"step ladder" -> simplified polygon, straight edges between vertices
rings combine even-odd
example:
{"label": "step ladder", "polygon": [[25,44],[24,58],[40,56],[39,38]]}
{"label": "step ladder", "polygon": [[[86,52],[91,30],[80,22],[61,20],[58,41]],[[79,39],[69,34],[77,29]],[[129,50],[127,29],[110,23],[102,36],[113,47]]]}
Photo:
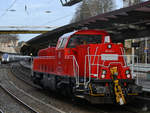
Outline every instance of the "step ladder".
{"label": "step ladder", "polygon": [[114,67],[110,68],[110,70],[112,75],[112,79],[114,84],[114,91],[116,98],[116,102],[120,104],[121,105],[127,104],[126,103],[125,97],[122,91],[122,89],[119,83],[119,81],[116,76],[115,73],[117,73],[117,67]]}
{"label": "step ladder", "polygon": [[84,83],[79,83],[78,87],[75,88],[75,97],[84,98],[84,94],[85,90]]}
{"label": "step ladder", "polygon": [[[99,64],[100,58],[102,56],[98,55],[97,55],[99,47],[97,47],[95,48],[95,52],[92,56],[90,53],[90,47],[87,48],[87,53],[88,53],[85,57],[85,64],[84,69],[85,67],[84,72],[84,85],[86,89],[88,87],[90,82],[91,82],[91,76],[93,76],[97,77],[98,80],[99,66],[101,65]],[[95,69],[96,69],[96,72],[93,73],[92,70]],[[87,76],[88,73],[88,78]]]}

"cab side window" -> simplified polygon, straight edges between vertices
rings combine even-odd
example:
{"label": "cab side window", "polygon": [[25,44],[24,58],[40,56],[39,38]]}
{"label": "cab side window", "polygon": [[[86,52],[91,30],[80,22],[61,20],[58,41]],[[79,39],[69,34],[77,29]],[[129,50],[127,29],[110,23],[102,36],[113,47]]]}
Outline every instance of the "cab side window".
{"label": "cab side window", "polygon": [[65,39],[61,39],[58,45],[58,48],[64,48],[67,42],[67,39],[63,38]]}
{"label": "cab side window", "polygon": [[80,43],[79,39],[75,38],[71,38],[69,41],[68,46],[66,47],[70,48],[74,48],[78,45],[80,45]]}

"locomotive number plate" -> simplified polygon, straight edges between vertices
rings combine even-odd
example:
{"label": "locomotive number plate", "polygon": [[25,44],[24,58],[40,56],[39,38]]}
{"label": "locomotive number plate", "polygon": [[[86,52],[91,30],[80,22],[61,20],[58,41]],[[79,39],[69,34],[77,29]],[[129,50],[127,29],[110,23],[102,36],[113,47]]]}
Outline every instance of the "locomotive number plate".
{"label": "locomotive number plate", "polygon": [[102,54],[101,57],[102,60],[118,60],[118,55],[116,54]]}

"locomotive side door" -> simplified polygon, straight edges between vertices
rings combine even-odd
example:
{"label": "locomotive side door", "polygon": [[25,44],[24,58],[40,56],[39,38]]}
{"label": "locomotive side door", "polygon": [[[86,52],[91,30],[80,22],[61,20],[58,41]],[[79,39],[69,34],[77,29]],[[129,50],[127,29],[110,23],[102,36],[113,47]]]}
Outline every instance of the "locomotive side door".
{"label": "locomotive side door", "polygon": [[64,52],[64,48],[66,44],[67,40],[66,38],[63,38],[59,39],[57,46],[56,50],[57,48],[56,53],[56,61],[57,59],[56,64],[56,72],[60,75],[64,74],[64,56],[65,58]]}

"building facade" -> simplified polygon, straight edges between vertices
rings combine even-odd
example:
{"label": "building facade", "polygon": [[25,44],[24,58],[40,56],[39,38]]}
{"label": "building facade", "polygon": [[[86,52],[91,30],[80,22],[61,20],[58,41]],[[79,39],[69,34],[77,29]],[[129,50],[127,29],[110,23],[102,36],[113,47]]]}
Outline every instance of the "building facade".
{"label": "building facade", "polygon": [[5,37],[4,38],[0,38],[0,51],[2,52],[15,53],[16,53],[16,49],[18,45],[18,40],[17,39],[15,40],[8,40],[4,39]]}

